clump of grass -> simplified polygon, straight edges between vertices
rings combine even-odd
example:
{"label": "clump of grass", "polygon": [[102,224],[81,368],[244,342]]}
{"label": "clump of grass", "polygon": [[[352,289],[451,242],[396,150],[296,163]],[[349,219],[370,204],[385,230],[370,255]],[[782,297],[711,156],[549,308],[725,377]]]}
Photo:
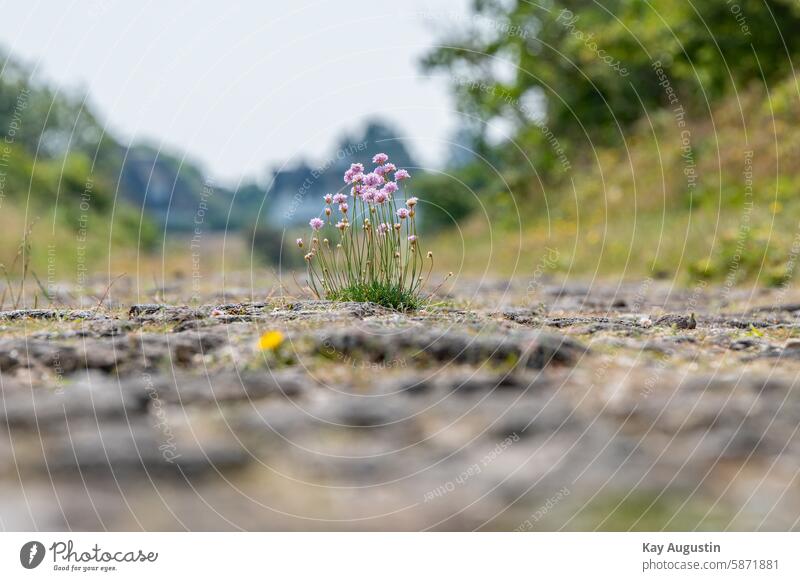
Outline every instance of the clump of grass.
{"label": "clump of grass", "polygon": [[328,293],[325,297],[330,300],[339,301],[371,302],[400,311],[414,310],[422,306],[423,300],[419,295],[397,286],[379,281],[374,281],[367,283],[357,284]]}
{"label": "clump of grass", "polygon": [[[366,174],[362,163],[352,164],[343,177],[350,194],[339,192],[324,196],[325,206],[321,215],[310,220],[312,231],[309,251],[305,256],[311,290],[317,297],[337,301],[367,301],[398,310],[414,310],[423,304],[422,290],[433,268],[433,253],[423,254],[417,232],[415,220],[418,198],[408,196],[404,187],[410,177],[406,170],[396,168],[382,152],[373,157],[374,169]],[[296,242],[301,249],[306,245],[302,238]],[[402,200],[398,200],[401,189],[404,195]]]}

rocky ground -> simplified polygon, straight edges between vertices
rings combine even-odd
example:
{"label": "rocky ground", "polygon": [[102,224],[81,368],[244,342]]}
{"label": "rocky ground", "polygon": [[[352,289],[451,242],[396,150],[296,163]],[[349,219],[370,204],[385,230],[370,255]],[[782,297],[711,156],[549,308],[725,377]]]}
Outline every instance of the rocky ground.
{"label": "rocky ground", "polygon": [[[463,530],[794,529],[800,519],[800,390],[800,307],[792,291],[698,287],[681,290],[655,281],[622,285],[482,282],[457,284],[458,291],[413,314],[399,314],[371,304],[339,304],[275,296],[260,300],[236,291],[202,299],[197,306],[181,306],[179,292],[148,305],[106,301],[101,307],[15,310],[0,312],[0,527],[6,530],[277,530]],[[259,349],[260,335],[280,330],[284,341],[274,349]]]}

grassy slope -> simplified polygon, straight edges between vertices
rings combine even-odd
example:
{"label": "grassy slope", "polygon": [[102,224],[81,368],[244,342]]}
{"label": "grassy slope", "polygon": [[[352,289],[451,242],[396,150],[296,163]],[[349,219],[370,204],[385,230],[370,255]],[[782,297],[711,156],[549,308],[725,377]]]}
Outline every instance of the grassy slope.
{"label": "grassy slope", "polygon": [[[490,270],[527,275],[533,270],[551,270],[585,276],[674,277],[684,282],[703,277],[732,284],[756,279],[765,284],[779,285],[793,275],[792,242],[800,232],[800,199],[796,194],[800,181],[800,133],[793,121],[800,117],[800,99],[794,81],[788,81],[766,92],[763,87],[753,87],[713,107],[703,118],[687,119],[686,128],[679,128],[672,113],[662,110],[642,122],[627,138],[627,151],[623,148],[596,151],[591,158],[573,164],[574,191],[568,178],[544,194],[526,193],[514,197],[521,215],[498,228],[498,218],[492,216],[492,205],[497,202],[508,205],[509,194],[500,194],[487,202],[488,214],[473,216],[460,232],[449,232],[438,237],[434,246],[446,267],[480,273],[490,264]],[[693,192],[683,171],[690,166],[682,152],[682,129],[688,130],[697,179]]]}
{"label": "grassy slope", "polygon": [[165,244],[162,231],[139,209],[114,194],[115,188],[107,177],[92,174],[88,160],[79,155],[53,160],[42,159],[37,162],[22,148],[14,147],[0,171],[0,264],[7,268],[12,279],[21,278],[23,258],[17,254],[29,228],[27,253],[29,285],[35,285],[34,275],[46,286],[62,283],[85,286],[93,278],[111,278],[123,274],[152,287],[153,281],[189,276],[200,268],[205,277],[222,270],[223,263],[228,271],[247,268],[248,251],[235,234],[220,241],[221,236],[204,227],[198,247],[192,249],[189,235],[169,235]]}

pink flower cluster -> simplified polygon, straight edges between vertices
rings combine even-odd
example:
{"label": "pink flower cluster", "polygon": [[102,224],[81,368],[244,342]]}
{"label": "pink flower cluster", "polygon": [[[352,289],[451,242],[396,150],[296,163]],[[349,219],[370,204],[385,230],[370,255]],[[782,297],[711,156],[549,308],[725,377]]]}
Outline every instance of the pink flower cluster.
{"label": "pink flower cluster", "polygon": [[[399,169],[392,163],[388,161],[388,156],[384,153],[378,153],[372,158],[376,166],[372,172],[366,173],[362,163],[353,163],[344,175],[344,182],[352,186],[350,194],[368,203],[382,204],[392,199],[392,194],[400,190],[397,182],[410,178],[409,172],[403,169]],[[343,203],[330,194],[325,196],[326,203]],[[394,180],[391,179],[391,174],[394,174]]]}
{"label": "pink flower cluster", "polygon": [[[351,194],[355,200],[359,200],[369,205],[381,205],[392,200],[392,196],[400,189],[399,182],[411,178],[409,172],[404,169],[399,169],[389,161],[388,155],[384,153],[378,153],[371,159],[376,166],[371,172],[365,173],[365,166],[360,163],[353,163],[344,174],[344,182],[351,186]],[[324,212],[326,216],[330,217],[332,213],[331,206],[338,206],[339,211],[342,215],[342,220],[335,226],[341,230],[346,228],[349,207],[348,202],[348,195],[342,192],[333,194],[329,193],[322,197],[326,205]],[[413,215],[413,208],[418,198],[412,197],[405,202],[409,209],[402,208],[395,213],[401,220]],[[313,230],[319,230],[324,226],[324,222],[319,218],[313,218],[309,223]],[[381,224],[378,229],[382,235],[389,229],[389,225]]]}
{"label": "pink flower cluster", "polygon": [[[312,231],[307,245],[301,237],[296,240],[297,247],[309,246],[305,255],[308,271],[308,283],[317,297],[332,300],[362,299],[366,288],[382,304],[405,310],[423,302],[421,291],[433,266],[431,253],[426,254],[430,263],[426,276],[423,270],[424,253],[420,246],[415,217],[418,198],[410,196],[404,184],[411,177],[407,170],[397,168],[385,153],[378,153],[372,159],[374,166],[371,170],[365,169],[365,164],[353,163],[344,174],[345,185],[340,192],[324,194],[323,211],[309,222]],[[332,245],[327,231],[335,232],[334,228],[339,230]]]}

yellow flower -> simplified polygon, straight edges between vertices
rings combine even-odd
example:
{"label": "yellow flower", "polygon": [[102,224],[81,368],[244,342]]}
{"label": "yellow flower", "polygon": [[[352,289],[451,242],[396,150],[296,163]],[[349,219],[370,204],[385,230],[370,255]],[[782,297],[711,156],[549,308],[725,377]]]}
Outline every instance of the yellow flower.
{"label": "yellow flower", "polygon": [[259,339],[258,346],[260,350],[275,350],[284,342],[284,334],[276,330],[268,331],[261,335]]}

